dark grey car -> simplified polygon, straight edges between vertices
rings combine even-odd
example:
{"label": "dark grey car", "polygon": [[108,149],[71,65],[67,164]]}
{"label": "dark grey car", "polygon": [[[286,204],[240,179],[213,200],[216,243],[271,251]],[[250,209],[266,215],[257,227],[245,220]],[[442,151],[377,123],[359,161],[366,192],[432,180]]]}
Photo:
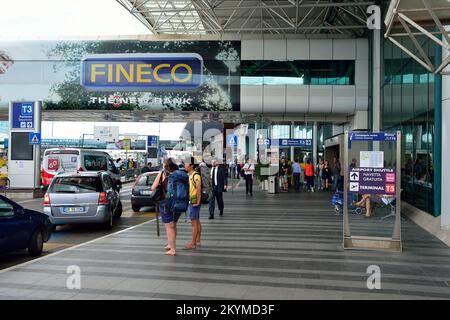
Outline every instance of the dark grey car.
{"label": "dark grey car", "polygon": [[111,176],[106,172],[81,172],[76,174],[72,173],[57,175],[52,181],[44,198],[44,213],[48,215],[53,225],[85,223],[102,223],[106,229],[111,229],[113,224],[113,218],[119,218],[122,213],[122,204],[120,200],[119,193],[112,180]]}
{"label": "dark grey car", "polygon": [[154,194],[151,190],[152,185],[159,172],[148,172],[141,175],[137,177],[136,181],[132,189],[131,199],[132,209],[134,212],[138,212],[142,207],[150,206],[149,207],[157,206],[157,202],[153,201],[152,198]]}

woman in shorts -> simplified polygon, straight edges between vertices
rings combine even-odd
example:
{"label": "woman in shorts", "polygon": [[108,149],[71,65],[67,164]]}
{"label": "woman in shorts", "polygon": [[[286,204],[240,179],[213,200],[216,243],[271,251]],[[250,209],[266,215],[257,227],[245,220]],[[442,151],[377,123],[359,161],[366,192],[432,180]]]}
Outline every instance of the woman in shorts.
{"label": "woman in shorts", "polygon": [[166,254],[174,256],[176,253],[176,233],[177,235],[176,225],[181,214],[172,212],[168,206],[166,206],[166,199],[165,195],[167,191],[167,187],[168,179],[169,175],[178,170],[178,166],[171,158],[164,160],[163,170],[159,173],[154,182],[151,189],[155,191],[158,187],[160,183],[162,188],[161,197],[159,203],[159,208],[162,221],[165,225],[168,244],[165,248],[167,252]]}

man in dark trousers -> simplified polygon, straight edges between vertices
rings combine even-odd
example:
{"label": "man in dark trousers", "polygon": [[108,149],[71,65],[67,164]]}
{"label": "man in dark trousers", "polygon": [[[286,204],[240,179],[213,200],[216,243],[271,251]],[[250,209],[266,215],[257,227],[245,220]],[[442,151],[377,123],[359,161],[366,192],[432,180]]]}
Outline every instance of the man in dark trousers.
{"label": "man in dark trousers", "polygon": [[227,173],[224,165],[219,165],[217,160],[213,160],[212,163],[211,175],[212,189],[212,195],[209,204],[209,219],[214,219],[215,202],[217,198],[217,200],[220,213],[219,215],[222,216],[224,210],[223,193],[227,188]]}

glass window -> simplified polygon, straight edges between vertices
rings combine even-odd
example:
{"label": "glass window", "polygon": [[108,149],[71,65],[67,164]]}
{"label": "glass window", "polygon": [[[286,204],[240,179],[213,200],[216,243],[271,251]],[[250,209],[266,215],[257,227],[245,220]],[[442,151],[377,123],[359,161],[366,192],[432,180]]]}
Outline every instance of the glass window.
{"label": "glass window", "polygon": [[[383,113],[382,124],[383,130],[401,131],[404,151],[402,155],[402,199],[407,202],[428,213],[434,214],[434,168],[437,161],[434,157],[434,75],[429,74],[427,70],[413,59],[404,54],[400,54],[399,50],[394,48],[392,55],[388,54],[392,45],[389,40],[384,40],[385,52],[384,68],[383,103]],[[419,37],[419,44],[433,56],[436,45],[425,37]]]}
{"label": "glass window", "polygon": [[86,170],[91,171],[106,171],[107,169],[107,160],[106,156],[86,155],[84,157],[84,166]]}
{"label": "glass window", "polygon": [[312,139],[312,133],[313,129],[312,126],[310,126],[302,124],[295,124],[294,127],[293,138],[296,139]]}
{"label": "glass window", "polygon": [[56,177],[50,188],[50,193],[80,193],[99,192],[103,192],[103,187],[101,181],[99,177],[83,177]]}
{"label": "glass window", "polygon": [[271,128],[271,138],[274,139],[289,139],[290,137],[290,125],[272,125]]}
{"label": "glass window", "polygon": [[12,205],[2,200],[0,200],[0,218],[3,217],[9,217],[14,215],[14,209]]}
{"label": "glass window", "polygon": [[141,186],[151,186],[153,183],[157,175],[143,175],[145,176],[141,176],[136,183],[136,185]]}
{"label": "glass window", "polygon": [[257,60],[253,61],[241,61],[241,85],[334,85],[354,85],[355,69],[355,61],[347,60],[337,61],[321,60],[299,61],[272,61]]}

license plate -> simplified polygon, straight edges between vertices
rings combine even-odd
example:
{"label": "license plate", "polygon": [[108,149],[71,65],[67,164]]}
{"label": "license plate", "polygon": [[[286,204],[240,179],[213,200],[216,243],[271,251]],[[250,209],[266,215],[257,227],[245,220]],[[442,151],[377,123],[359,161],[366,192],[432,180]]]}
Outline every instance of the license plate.
{"label": "license plate", "polygon": [[64,207],[63,210],[64,213],[77,213],[84,212],[84,208],[82,207]]}
{"label": "license plate", "polygon": [[144,190],[146,191],[141,191],[141,195],[151,195],[152,192],[148,190]]}

